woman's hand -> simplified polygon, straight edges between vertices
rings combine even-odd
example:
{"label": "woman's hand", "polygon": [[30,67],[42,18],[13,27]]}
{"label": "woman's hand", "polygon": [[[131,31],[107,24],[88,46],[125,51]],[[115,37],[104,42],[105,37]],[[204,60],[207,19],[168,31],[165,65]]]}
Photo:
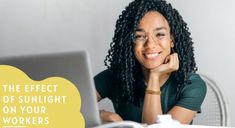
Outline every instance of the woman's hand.
{"label": "woman's hand", "polygon": [[171,72],[178,70],[179,66],[179,62],[178,55],[177,53],[175,53],[168,55],[165,59],[165,60],[162,64],[157,67],[153,69],[149,70],[148,79],[148,85],[149,89],[158,90],[160,90],[160,86],[165,82],[163,81],[166,81]]}
{"label": "woman's hand", "polygon": [[123,121],[123,119],[117,114],[112,112],[101,110],[100,111],[100,116],[103,123],[108,122],[114,122]]}
{"label": "woman's hand", "polygon": [[171,54],[168,56],[166,58],[163,64],[162,64],[154,69],[150,70],[150,74],[154,74],[158,76],[159,77],[165,74],[168,74],[174,71],[178,70],[179,66],[179,62],[178,55],[177,53],[172,53],[174,54]]}

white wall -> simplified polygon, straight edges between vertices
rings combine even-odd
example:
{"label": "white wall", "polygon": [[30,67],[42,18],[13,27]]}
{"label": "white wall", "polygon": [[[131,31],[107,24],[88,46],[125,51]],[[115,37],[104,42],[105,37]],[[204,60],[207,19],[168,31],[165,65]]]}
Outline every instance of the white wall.
{"label": "white wall", "polygon": [[235,49],[234,51],[235,43],[235,35],[234,37],[235,27],[234,25],[235,21],[235,15],[232,13],[235,12],[235,1],[233,0],[184,0],[186,1],[169,0],[175,8],[177,8],[184,18],[190,28],[195,45],[196,60],[199,68],[199,72],[204,73],[211,77],[216,81],[228,100],[231,115],[231,120],[230,122],[231,126],[235,126],[235,100],[233,100],[235,89],[234,83],[235,77],[234,73],[235,71]]}
{"label": "white wall", "polygon": [[[124,8],[131,0],[101,0],[97,1],[93,0],[0,0],[0,57],[5,56],[10,56],[26,54],[32,54],[50,52],[77,50],[83,49],[89,51],[91,56],[93,73],[96,74],[105,68],[103,64],[103,61],[109,47],[113,34],[115,23],[118,16]],[[235,29],[234,22],[235,24],[235,15],[231,15],[235,10],[235,1],[231,0],[174,0],[168,0],[182,14],[190,29],[195,45],[196,60],[199,68],[199,72],[205,73],[215,79],[223,90],[229,101],[229,105],[231,114],[231,125],[235,127],[235,101],[231,99],[235,96],[235,88],[233,84],[235,66],[235,61],[234,57],[235,53],[235,36],[233,36]],[[106,101],[100,105],[102,107],[107,104]]]}

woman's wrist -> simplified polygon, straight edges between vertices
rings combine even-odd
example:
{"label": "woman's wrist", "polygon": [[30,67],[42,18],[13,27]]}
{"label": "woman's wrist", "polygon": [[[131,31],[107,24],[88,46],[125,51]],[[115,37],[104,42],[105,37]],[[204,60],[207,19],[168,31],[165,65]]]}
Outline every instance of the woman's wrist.
{"label": "woman's wrist", "polygon": [[146,91],[146,94],[156,95],[160,95],[161,93],[161,91],[160,90],[156,90],[146,89],[145,93]]}
{"label": "woman's wrist", "polygon": [[102,113],[106,111],[104,109],[100,109],[102,110],[99,110],[100,117],[102,118]]}
{"label": "woman's wrist", "polygon": [[147,84],[147,89],[154,90],[160,90],[160,88],[159,77],[156,77],[150,76]]}

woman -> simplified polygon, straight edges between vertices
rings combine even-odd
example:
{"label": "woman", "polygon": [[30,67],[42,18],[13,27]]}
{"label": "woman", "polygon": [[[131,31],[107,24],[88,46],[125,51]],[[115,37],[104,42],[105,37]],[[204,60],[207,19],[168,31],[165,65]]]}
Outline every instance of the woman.
{"label": "woman", "polygon": [[116,28],[111,47],[105,60],[105,65],[109,68],[95,76],[95,83],[97,91],[97,97],[98,101],[107,97],[112,100],[116,113],[101,111],[101,117],[104,122],[113,121],[129,120],[151,124],[156,122],[157,115],[166,114],[171,114],[174,119],[186,124],[191,123],[197,112],[200,112],[200,107],[204,99],[206,92],[206,85],[199,75],[194,73],[197,71],[193,50],[194,51],[192,44],[193,44],[187,25],[183,20],[177,10],[163,0],[135,0],[129,4],[119,17],[116,23]]}

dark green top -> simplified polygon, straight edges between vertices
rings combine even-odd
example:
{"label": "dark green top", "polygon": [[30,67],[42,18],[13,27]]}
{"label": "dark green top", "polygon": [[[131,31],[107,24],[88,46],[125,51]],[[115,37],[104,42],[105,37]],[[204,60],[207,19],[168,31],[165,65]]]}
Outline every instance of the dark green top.
{"label": "dark green top", "polygon": [[[191,79],[191,84],[189,84],[183,87],[180,91],[179,95],[177,97],[177,86],[175,81],[174,83],[174,79],[171,75],[169,78],[160,89],[161,91],[161,102],[162,110],[163,114],[166,114],[171,108],[175,106],[179,106],[195,111],[200,112],[200,108],[206,94],[206,87],[205,83],[200,77],[198,74],[191,74],[189,78],[190,81]],[[95,83],[96,89],[102,98],[106,98],[107,96],[112,102],[116,102],[115,101],[112,95],[114,87],[113,86],[113,82],[115,82],[112,77],[112,72],[108,69],[107,69],[95,76]],[[124,103],[117,106],[114,103],[114,106],[116,113],[120,115],[124,120],[130,120],[138,122],[141,122],[142,114],[143,102],[142,100],[141,105],[129,104]],[[144,85],[144,82],[140,83]]]}

